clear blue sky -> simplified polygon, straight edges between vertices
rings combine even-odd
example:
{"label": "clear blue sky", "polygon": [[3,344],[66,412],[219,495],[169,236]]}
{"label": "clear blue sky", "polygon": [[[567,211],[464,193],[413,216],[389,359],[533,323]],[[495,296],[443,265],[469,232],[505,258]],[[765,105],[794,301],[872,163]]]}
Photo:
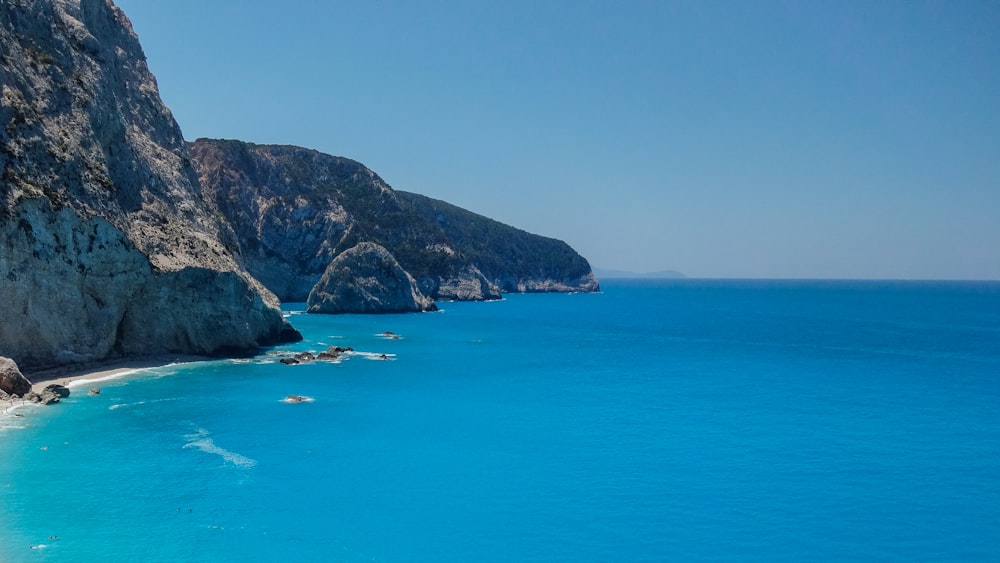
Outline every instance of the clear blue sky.
{"label": "clear blue sky", "polygon": [[597,267],[639,271],[676,269],[695,277],[944,278],[1000,279],[1000,1],[940,1],[735,2],[483,1],[341,2],[317,0],[118,0],[140,37],[164,99],[188,138],[215,137],[300,145],[362,161],[394,187],[439,198],[533,232],[566,240]]}

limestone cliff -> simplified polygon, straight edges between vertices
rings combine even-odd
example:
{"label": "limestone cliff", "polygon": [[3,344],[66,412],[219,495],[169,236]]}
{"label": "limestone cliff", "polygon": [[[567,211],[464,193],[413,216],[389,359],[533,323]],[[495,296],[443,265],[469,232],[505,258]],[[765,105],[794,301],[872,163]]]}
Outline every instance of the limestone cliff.
{"label": "limestone cliff", "polygon": [[438,310],[432,299],[421,294],[414,279],[406,272],[386,249],[374,243],[366,242],[347,250],[339,255],[332,261],[308,296],[308,313],[396,313],[429,311]]}
{"label": "limestone cliff", "polygon": [[587,260],[562,241],[537,235],[509,226],[442,201],[412,193],[397,191],[397,197],[410,209],[421,217],[436,224],[471,263],[475,264],[485,277],[505,292],[590,292],[599,290],[599,284]]}
{"label": "limestone cliff", "polygon": [[210,199],[204,197],[179,128],[161,99],[131,24],[119,9],[106,0],[0,0],[0,219],[0,353],[27,367],[169,352],[213,354],[239,352],[297,336],[281,317],[277,299],[237,263],[238,241]]}
{"label": "limestone cliff", "polygon": [[259,145],[231,140],[199,139],[189,145],[203,187],[235,228],[245,267],[285,301],[304,301],[333,258],[362,242],[373,242],[385,248],[416,281],[421,292],[436,299],[479,300],[499,298],[501,291],[592,291],[599,288],[586,261],[564,243],[521,231],[444,203],[393,190],[377,174],[355,161],[293,146]]}

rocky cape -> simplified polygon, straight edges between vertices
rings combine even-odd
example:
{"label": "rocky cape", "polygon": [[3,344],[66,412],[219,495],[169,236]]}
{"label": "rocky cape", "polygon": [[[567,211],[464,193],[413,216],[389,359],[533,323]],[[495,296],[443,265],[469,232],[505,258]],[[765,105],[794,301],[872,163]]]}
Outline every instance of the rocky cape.
{"label": "rocky cape", "polygon": [[587,261],[562,241],[530,234],[440,201],[394,190],[361,163],[303,148],[206,139],[185,143],[178,125],[164,104],[129,20],[110,0],[0,0],[0,331],[0,353],[28,371],[118,358],[167,354],[244,355],[264,346],[302,338],[281,316],[279,300],[310,301],[311,312],[376,312],[433,310],[433,299],[484,300],[500,298],[502,292],[598,290],[598,284]]}
{"label": "rocky cape", "polygon": [[235,230],[244,267],[284,301],[305,301],[336,257],[361,243],[372,242],[385,249],[414,280],[421,294],[439,300],[483,300],[500,298],[502,292],[596,291],[600,288],[587,261],[564,242],[531,234],[441,201],[393,189],[374,172],[356,161],[294,146],[256,144],[232,140],[199,139],[188,145],[203,187]]}
{"label": "rocky cape", "polygon": [[244,269],[237,255],[241,244],[211,198],[203,192],[179,127],[161,99],[132,26],[121,10],[106,0],[22,0],[0,2],[0,285],[0,353],[28,368],[161,353],[228,354],[253,352],[260,346],[301,338],[281,316],[278,299]]}

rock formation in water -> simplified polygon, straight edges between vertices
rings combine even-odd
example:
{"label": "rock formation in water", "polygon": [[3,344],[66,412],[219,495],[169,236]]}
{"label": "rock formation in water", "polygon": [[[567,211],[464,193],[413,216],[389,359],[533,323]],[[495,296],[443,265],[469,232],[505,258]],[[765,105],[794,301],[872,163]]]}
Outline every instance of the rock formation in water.
{"label": "rock formation in water", "polygon": [[422,294],[412,276],[406,272],[386,249],[374,243],[364,242],[341,253],[332,261],[308,296],[308,313],[396,313],[432,311],[438,309],[432,299]]}
{"label": "rock formation in water", "polygon": [[179,128],[163,103],[132,26],[122,12],[107,0],[22,0],[0,2],[0,285],[0,353],[28,367],[97,360],[110,357],[170,353],[224,354],[249,351],[263,345],[296,338],[297,334],[282,318],[276,297],[246,272],[235,257],[240,244],[210,198],[204,197]]}
{"label": "rock formation in water", "polygon": [[435,299],[480,300],[500,298],[500,292],[549,291],[595,291],[599,287],[586,260],[561,241],[533,235],[442,202],[393,190],[377,174],[355,161],[293,146],[259,145],[237,141],[200,139],[189,145],[203,188],[234,227],[245,267],[283,300],[304,301],[334,257],[360,243],[373,242],[385,248],[415,280],[422,293]]}

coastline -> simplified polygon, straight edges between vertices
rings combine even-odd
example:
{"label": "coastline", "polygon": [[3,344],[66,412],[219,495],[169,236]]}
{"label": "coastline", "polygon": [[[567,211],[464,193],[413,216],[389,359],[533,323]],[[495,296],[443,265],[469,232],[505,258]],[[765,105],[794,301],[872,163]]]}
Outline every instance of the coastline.
{"label": "coastline", "polygon": [[32,385],[32,391],[39,393],[48,385],[56,384],[71,388],[82,386],[88,384],[122,378],[138,372],[169,365],[187,363],[217,359],[203,356],[187,355],[164,355],[138,358],[109,360],[80,365],[55,367],[24,374]]}

